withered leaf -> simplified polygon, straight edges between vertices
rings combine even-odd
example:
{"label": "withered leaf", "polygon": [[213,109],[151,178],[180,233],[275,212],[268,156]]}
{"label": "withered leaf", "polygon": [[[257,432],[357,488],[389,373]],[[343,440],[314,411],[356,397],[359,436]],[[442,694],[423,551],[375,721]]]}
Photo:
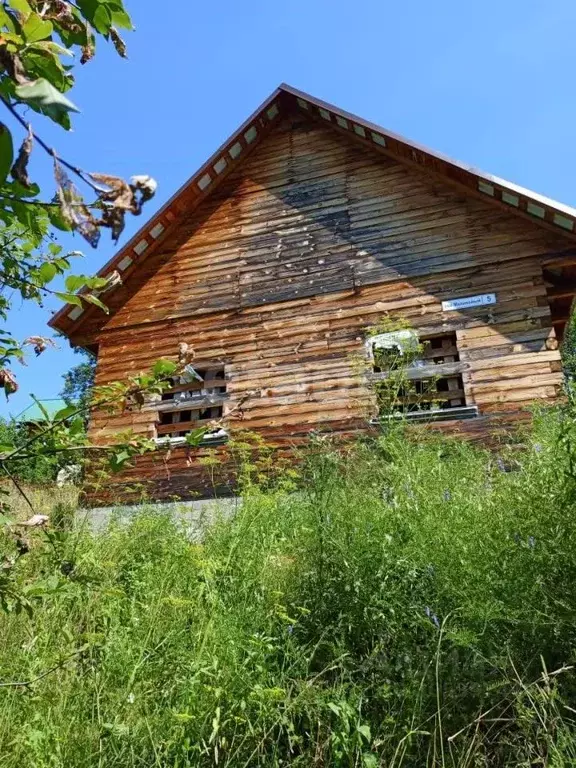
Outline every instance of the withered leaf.
{"label": "withered leaf", "polygon": [[107,292],[112,289],[122,284],[122,278],[120,274],[116,269],[107,276],[107,282],[105,286],[97,293],[102,294]]}
{"label": "withered leaf", "polygon": [[12,177],[26,188],[30,188],[32,185],[28,173],[28,164],[33,146],[33,134],[30,124],[28,130],[28,134],[21,146],[17,158],[12,167],[11,172]]}
{"label": "withered leaf", "polygon": [[84,65],[90,61],[94,57],[95,53],[95,47],[90,40],[87,44],[82,47],[82,54],[80,60],[80,64]]}
{"label": "withered leaf", "polygon": [[9,369],[3,368],[5,369],[0,369],[0,387],[4,387],[5,394],[7,399],[12,394],[18,391],[19,386],[15,377],[13,373]]}
{"label": "withered leaf", "polygon": [[54,157],[54,167],[57,189],[56,193],[62,217],[71,227],[79,232],[94,249],[98,245],[100,234],[99,224],[86,206],[80,193],[72,182],[58,159]]}
{"label": "withered leaf", "polygon": [[34,514],[32,517],[25,521],[16,524],[17,526],[22,527],[38,527],[46,525],[49,521],[49,516],[40,514]]}
{"label": "withered leaf", "polygon": [[50,5],[51,6],[50,10],[52,14],[54,14],[59,21],[68,20],[77,24],[69,3],[64,0],[51,0]]}
{"label": "withered leaf", "polygon": [[31,81],[27,76],[22,62],[18,55],[9,51],[6,45],[0,45],[0,64],[6,71],[11,79],[15,81],[20,86],[29,84]]}
{"label": "withered leaf", "polygon": [[57,347],[56,343],[51,339],[45,337],[39,336],[29,336],[24,342],[25,345],[32,345],[36,356],[38,356],[44,352],[48,346],[55,348]]}
{"label": "withered leaf", "polygon": [[133,211],[135,206],[134,193],[129,184],[122,178],[106,174],[96,173],[91,173],[90,176],[94,181],[109,188],[99,193],[100,199],[105,202],[113,203],[114,207],[127,211]]}
{"label": "withered leaf", "polygon": [[123,58],[127,58],[127,49],[126,45],[124,41],[120,36],[118,32],[114,27],[110,27],[110,37],[112,41],[117,53]]}
{"label": "withered leaf", "polygon": [[111,206],[104,209],[101,221],[101,226],[110,227],[112,238],[116,243],[123,231],[125,226],[125,218],[126,212],[124,209]]}
{"label": "withered leaf", "polygon": [[86,41],[82,47],[82,53],[81,57],[80,62],[83,65],[87,63],[94,57],[95,53],[95,39],[91,29],[90,24],[86,21],[85,33],[86,31]]}

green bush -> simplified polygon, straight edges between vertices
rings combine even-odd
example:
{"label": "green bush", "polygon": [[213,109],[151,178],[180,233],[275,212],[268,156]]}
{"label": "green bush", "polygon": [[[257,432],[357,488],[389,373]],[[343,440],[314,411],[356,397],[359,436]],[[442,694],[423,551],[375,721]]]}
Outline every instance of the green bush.
{"label": "green bush", "polygon": [[575,428],[570,412],[550,411],[537,416],[534,430],[492,452],[424,432],[415,441],[400,430],[338,450],[328,438],[315,437],[305,454],[297,493],[251,488],[234,519],[215,522],[201,543],[190,541],[171,517],[149,509],[127,522],[113,521],[102,534],[55,532],[22,559],[19,583],[35,606],[33,615],[4,615],[0,621],[0,681],[38,681],[0,689],[0,751],[2,766],[147,766],[471,766],[576,766],[576,673],[576,601]]}
{"label": "green bush", "polygon": [[[58,453],[38,455],[31,459],[12,463],[11,470],[14,476],[23,482],[35,485],[44,485],[54,482],[61,466],[66,463],[66,456]],[[11,420],[0,418],[0,446],[19,447],[27,443],[31,435],[29,427]]]}

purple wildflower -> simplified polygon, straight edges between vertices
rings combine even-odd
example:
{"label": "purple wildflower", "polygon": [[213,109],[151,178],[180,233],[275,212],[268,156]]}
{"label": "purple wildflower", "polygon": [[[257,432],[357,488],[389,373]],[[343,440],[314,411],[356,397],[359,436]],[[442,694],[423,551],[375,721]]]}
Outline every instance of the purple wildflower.
{"label": "purple wildflower", "polygon": [[288,625],[287,630],[289,635],[292,635],[294,630],[294,626],[292,625]]}
{"label": "purple wildflower", "polygon": [[531,549],[533,549],[535,546],[535,538],[532,536],[530,536],[528,540],[528,544]]}
{"label": "purple wildflower", "polygon": [[543,448],[541,444],[540,443],[536,443],[535,445],[534,443],[534,448],[535,452],[540,453],[542,452]]}
{"label": "purple wildflower", "polygon": [[508,469],[505,463],[501,457],[497,457],[496,463],[499,470],[499,471],[504,472],[504,473],[508,471]]}
{"label": "purple wildflower", "polygon": [[443,493],[443,497],[445,501],[450,501],[452,497],[451,491],[449,489],[445,489]]}

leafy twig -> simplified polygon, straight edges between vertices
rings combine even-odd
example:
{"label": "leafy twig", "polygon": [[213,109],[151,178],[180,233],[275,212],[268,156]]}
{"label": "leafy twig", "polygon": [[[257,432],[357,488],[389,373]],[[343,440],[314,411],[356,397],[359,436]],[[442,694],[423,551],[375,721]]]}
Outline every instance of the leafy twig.
{"label": "leafy twig", "polygon": [[27,687],[46,677],[62,667],[71,659],[87,651],[85,646],[66,657],[60,662],[36,677],[26,681],[0,682],[0,687]]}

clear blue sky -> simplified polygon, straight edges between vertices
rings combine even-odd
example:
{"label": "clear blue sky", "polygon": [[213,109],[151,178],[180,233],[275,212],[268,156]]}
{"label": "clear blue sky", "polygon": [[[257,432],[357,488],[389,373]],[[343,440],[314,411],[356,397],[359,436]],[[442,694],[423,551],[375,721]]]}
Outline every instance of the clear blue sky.
{"label": "clear blue sky", "polygon": [[[159,181],[159,193],[148,213],[161,205],[281,81],[285,82],[444,153],[569,204],[576,205],[576,99],[573,86],[576,73],[576,4],[571,0],[486,0],[479,2],[413,0],[409,2],[322,0],[194,2],[190,0],[125,0],[137,30],[127,36],[130,60],[123,61],[102,46],[95,60],[78,71],[72,98],[83,112],[74,118],[74,132],[69,134],[36,118],[35,129],[55,145],[65,158],[87,169],[125,176],[147,172]],[[0,398],[0,416],[18,412],[28,404],[31,391],[38,397],[56,397],[62,386],[61,375],[79,360],[62,341],[60,351],[49,351],[16,370],[21,390],[7,402]],[[54,303],[43,310],[19,305],[10,326],[20,336],[42,333]],[[77,237],[66,246],[82,249],[88,257],[77,265],[76,272],[94,272],[114,253],[107,237],[96,252]],[[52,191],[48,168],[38,154],[33,171],[49,197]],[[121,246],[137,228],[130,224],[121,241]]]}

